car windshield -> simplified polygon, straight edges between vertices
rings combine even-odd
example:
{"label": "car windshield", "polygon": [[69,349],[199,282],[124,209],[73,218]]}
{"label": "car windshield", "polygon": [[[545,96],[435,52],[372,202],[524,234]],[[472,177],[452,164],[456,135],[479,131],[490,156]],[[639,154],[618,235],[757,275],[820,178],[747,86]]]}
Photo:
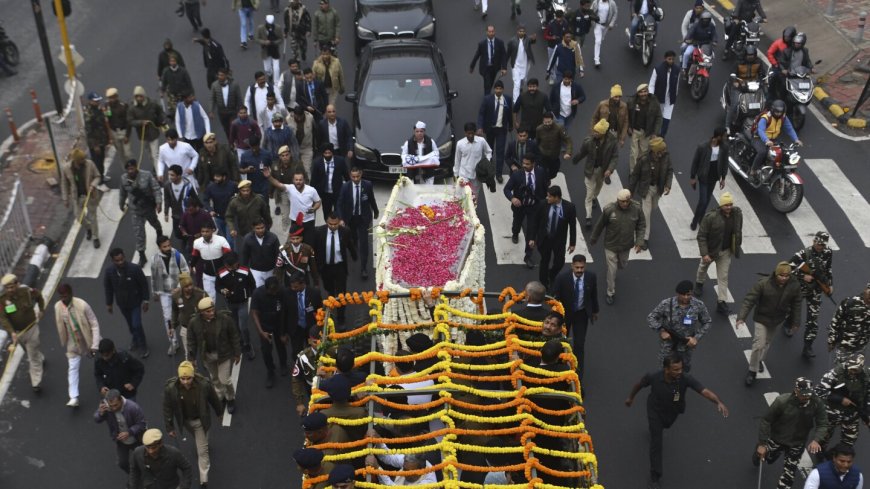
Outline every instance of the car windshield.
{"label": "car windshield", "polygon": [[376,76],[367,80],[362,98],[362,105],[372,108],[395,109],[421,108],[442,105],[441,89],[437,79],[430,75],[395,75],[391,76]]}

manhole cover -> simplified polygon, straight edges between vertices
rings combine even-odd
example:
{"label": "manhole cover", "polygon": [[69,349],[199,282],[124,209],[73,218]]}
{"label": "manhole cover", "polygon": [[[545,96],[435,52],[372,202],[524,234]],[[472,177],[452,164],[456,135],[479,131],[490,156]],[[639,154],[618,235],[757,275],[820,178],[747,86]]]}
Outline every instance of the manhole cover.
{"label": "manhole cover", "polygon": [[29,163],[28,168],[31,172],[38,173],[43,173],[56,172],[56,162],[53,155],[49,154],[39,156]]}

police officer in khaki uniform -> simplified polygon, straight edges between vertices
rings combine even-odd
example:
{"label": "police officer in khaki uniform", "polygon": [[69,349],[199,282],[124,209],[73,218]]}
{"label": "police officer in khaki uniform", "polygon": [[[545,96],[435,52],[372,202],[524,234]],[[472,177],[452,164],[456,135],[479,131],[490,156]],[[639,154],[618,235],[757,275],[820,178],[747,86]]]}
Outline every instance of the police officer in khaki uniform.
{"label": "police officer in khaki uniform", "polygon": [[183,272],[179,274],[179,290],[172,293],[172,310],[170,328],[170,336],[180,335],[182,344],[185,351],[185,358],[189,358],[189,352],[187,340],[188,331],[187,327],[196,311],[196,307],[200,300],[209,296],[204,290],[195,286],[191,277],[188,273]]}
{"label": "police officer in khaki uniform", "polygon": [[[46,305],[43,297],[40,291],[19,283],[18,278],[12,274],[6,274],[0,280],[3,290],[0,296],[0,326],[11,335],[13,345],[21,344],[25,349],[28,358],[32,389],[36,392],[40,392],[43,373],[44,356],[40,349],[39,328],[38,322],[43,317]],[[34,304],[39,305],[39,312],[34,312]]]}

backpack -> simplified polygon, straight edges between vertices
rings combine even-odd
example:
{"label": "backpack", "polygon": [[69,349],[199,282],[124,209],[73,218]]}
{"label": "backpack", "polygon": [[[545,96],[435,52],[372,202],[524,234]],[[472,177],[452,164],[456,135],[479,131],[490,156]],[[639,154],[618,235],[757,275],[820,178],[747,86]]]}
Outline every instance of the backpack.
{"label": "backpack", "polygon": [[760,114],[756,116],[752,124],[750,136],[754,137],[757,133],[758,125],[762,117],[767,116],[769,121],[770,114],[770,110],[763,110]]}

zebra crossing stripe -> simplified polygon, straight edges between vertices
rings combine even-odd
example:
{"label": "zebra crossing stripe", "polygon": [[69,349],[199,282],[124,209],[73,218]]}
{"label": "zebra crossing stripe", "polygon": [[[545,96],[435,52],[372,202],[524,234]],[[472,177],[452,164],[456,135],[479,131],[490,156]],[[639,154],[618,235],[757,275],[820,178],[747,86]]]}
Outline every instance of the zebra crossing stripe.
{"label": "zebra crossing stripe", "polygon": [[489,220],[489,227],[498,265],[518,265],[524,263],[524,244],[526,239],[522,229],[518,235],[518,243],[514,244],[511,240],[511,225],[513,218],[510,201],[506,199],[503,192],[504,184],[496,184],[495,194],[482,187],[478,198],[482,195],[485,201]]}
{"label": "zebra crossing stripe", "polygon": [[836,164],[833,159],[805,159],[805,164],[817,177],[849,219],[850,223],[855,229],[866,247],[870,247],[870,205],[858,190],[853,183]]}
{"label": "zebra crossing stripe", "polygon": [[[613,172],[611,175],[611,185],[603,185],[599,195],[598,200],[602,209],[608,204],[616,202],[617,198],[617,193],[624,187],[617,172]],[[636,253],[632,250],[629,254],[629,261],[640,260],[651,260],[652,256],[649,250]],[[604,241],[603,232],[602,235],[599,239],[599,241]]]}
{"label": "zebra crossing stripe", "polygon": [[566,263],[571,263],[571,259],[574,254],[581,254],[585,256],[588,264],[593,261],[583,234],[584,230],[583,226],[580,222],[580,215],[583,211],[583,198],[576,200],[571,197],[567,183],[564,174],[560,172],[551,182],[551,185],[558,185],[562,190],[564,198],[574,204],[578,212],[577,219],[577,233],[574,253],[569,253],[566,249],[565,258]]}
{"label": "zebra crossing stripe", "polygon": [[111,245],[118,229],[119,222],[123,215],[119,207],[119,190],[114,190],[104,193],[98,207],[96,217],[99,221],[99,237],[103,246],[99,249],[95,249],[90,243],[83,241],[75,253],[75,258],[70,264],[66,276],[73,278],[96,278],[101,274],[107,252],[107,248]]}
{"label": "zebra crossing stripe", "polygon": [[[768,367],[765,362],[761,362],[764,368],[764,372],[759,372],[755,375],[757,379],[770,379],[771,375]],[[749,350],[744,350],[744,354],[748,364],[750,359],[751,353],[751,349]]]}
{"label": "zebra crossing stripe", "polygon": [[[681,258],[699,258],[700,254],[697,242],[697,231],[692,231],[690,225],[693,218],[694,206],[690,205],[675,176],[669,195],[660,196],[658,206],[676,245]],[[654,228],[653,232],[658,232]]]}

